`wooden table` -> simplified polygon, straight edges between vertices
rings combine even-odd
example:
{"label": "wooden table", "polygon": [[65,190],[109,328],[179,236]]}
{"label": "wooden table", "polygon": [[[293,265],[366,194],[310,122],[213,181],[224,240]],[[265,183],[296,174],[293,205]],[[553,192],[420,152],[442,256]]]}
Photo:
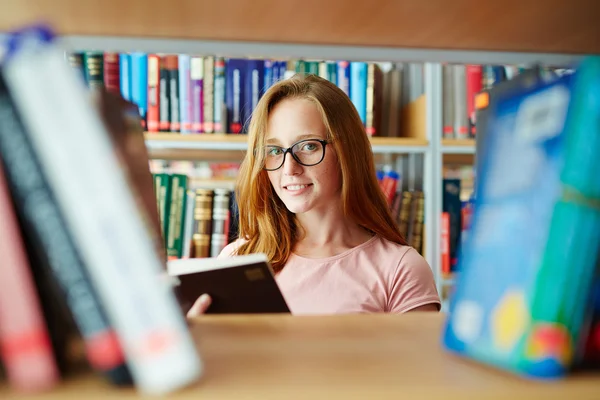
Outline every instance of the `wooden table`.
{"label": "wooden table", "polygon": [[[205,363],[205,374],[197,384],[168,396],[169,399],[307,399],[364,399],[368,397],[376,399],[509,399],[565,399],[569,400],[600,399],[600,373],[574,376],[559,382],[533,382],[459,358],[444,351],[440,345],[440,335],[444,314],[422,313],[424,314],[317,317],[267,316],[205,316],[195,321],[191,328]],[[94,375],[85,373],[66,382],[58,389],[40,397],[52,399],[95,399],[111,397],[124,398],[136,398],[134,389],[114,389]],[[23,398],[0,384],[0,399],[12,400]]]}

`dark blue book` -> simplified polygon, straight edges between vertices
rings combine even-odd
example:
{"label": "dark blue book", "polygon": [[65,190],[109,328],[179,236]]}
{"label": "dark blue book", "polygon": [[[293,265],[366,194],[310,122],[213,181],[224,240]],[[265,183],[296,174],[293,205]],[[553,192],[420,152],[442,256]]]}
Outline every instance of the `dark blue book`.
{"label": "dark blue book", "polygon": [[244,114],[244,102],[245,98],[244,93],[246,87],[245,83],[246,79],[246,73],[248,60],[244,59],[228,59],[226,65],[226,92],[227,124],[229,133],[239,134],[243,132]]}
{"label": "dark blue book", "polygon": [[252,59],[247,61],[247,65],[244,95],[244,105],[242,108],[242,119],[243,123],[242,132],[247,133],[248,128],[252,114],[265,90],[264,85],[265,65],[264,60]]}

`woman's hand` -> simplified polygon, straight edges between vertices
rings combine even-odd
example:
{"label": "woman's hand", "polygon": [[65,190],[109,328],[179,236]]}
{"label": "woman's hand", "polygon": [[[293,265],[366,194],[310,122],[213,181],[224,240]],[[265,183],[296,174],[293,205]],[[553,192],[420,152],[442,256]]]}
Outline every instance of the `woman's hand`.
{"label": "woman's hand", "polygon": [[198,298],[190,309],[187,314],[187,318],[192,318],[200,316],[203,314],[205,314],[212,301],[211,297],[207,294],[203,294]]}

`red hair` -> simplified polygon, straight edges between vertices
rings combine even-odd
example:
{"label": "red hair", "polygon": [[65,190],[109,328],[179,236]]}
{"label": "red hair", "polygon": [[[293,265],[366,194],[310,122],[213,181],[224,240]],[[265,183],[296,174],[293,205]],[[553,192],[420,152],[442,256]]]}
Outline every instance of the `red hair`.
{"label": "red hair", "polygon": [[282,270],[293,249],[295,241],[299,239],[299,231],[294,214],[288,211],[273,189],[263,165],[263,153],[257,150],[264,146],[269,114],[277,104],[285,99],[298,98],[310,100],[317,106],[327,131],[328,137],[337,154],[342,179],[341,204],[344,215],[366,230],[398,244],[407,245],[392,216],[387,202],[378,184],[371,145],[356,109],[347,95],[333,83],[314,75],[302,76],[297,75],[274,84],[267,90],[258,103],[249,125],[248,150],[240,169],[236,190],[236,198],[239,209],[239,237],[245,239],[235,254],[266,253],[275,272]]}

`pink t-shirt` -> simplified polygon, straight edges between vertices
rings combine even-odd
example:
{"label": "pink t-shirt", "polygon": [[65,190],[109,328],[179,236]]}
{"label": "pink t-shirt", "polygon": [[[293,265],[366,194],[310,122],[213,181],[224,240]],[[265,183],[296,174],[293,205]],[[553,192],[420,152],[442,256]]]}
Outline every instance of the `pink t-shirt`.
{"label": "pink t-shirt", "polygon": [[[320,314],[374,313],[379,312],[402,313],[423,305],[435,304],[440,308],[441,304],[432,272],[427,262],[414,248],[394,243],[375,235],[366,242],[352,249],[331,257],[314,259],[292,254],[282,271],[276,274],[276,280],[285,299],[292,313],[296,315]],[[240,243],[240,240],[225,246],[219,257],[231,256]]]}

